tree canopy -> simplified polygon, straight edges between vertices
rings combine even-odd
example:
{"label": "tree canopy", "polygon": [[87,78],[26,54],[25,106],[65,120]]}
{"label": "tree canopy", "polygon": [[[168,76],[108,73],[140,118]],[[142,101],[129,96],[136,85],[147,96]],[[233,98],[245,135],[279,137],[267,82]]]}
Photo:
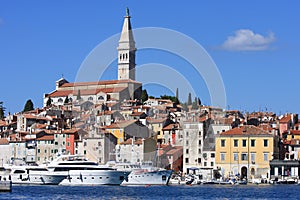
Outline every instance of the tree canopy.
{"label": "tree canopy", "polygon": [[144,89],[143,91],[142,89],[141,100],[143,102],[144,102],[148,100],[148,94],[146,89]]}
{"label": "tree canopy", "polygon": [[29,101],[28,99],[24,107],[23,112],[25,112],[29,111],[34,110],[34,106],[32,101],[31,100],[30,98]]}
{"label": "tree canopy", "polygon": [[3,105],[3,103],[4,102],[0,101],[0,119],[1,121],[4,117],[4,115],[5,107]]}

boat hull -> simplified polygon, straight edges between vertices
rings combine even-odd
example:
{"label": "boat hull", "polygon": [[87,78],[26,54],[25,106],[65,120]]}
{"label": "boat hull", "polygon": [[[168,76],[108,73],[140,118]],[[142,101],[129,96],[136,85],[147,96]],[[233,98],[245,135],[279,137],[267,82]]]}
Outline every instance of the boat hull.
{"label": "boat hull", "polygon": [[80,186],[87,185],[120,185],[127,177],[129,173],[129,172],[110,170],[112,171],[96,170],[89,171],[81,170],[70,170],[67,175],[66,178],[58,185],[70,185],[74,186],[76,185]]}
{"label": "boat hull", "polygon": [[158,171],[144,172],[133,171],[128,175],[128,179],[123,181],[121,185],[168,185],[172,172],[172,170],[162,170]]}
{"label": "boat hull", "polygon": [[14,174],[10,176],[13,185],[58,185],[61,181],[65,179],[66,176],[65,175],[61,175],[39,174]]}

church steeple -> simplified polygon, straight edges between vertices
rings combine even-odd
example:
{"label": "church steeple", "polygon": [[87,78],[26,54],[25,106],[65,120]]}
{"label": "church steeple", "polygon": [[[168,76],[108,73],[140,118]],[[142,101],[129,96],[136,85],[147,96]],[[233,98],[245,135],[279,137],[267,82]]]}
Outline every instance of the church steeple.
{"label": "church steeple", "polygon": [[130,21],[129,9],[127,7],[126,12],[126,16],[124,17],[124,21],[121,36],[119,41],[118,50],[118,80],[125,80],[130,79],[135,80],[135,51],[136,51],[134,38],[133,36],[132,29]]}

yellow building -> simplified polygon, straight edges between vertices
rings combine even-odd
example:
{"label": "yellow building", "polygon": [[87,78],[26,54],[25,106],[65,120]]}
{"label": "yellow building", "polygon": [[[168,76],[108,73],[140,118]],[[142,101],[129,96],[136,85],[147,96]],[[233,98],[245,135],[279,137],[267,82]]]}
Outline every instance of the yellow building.
{"label": "yellow building", "polygon": [[225,177],[232,175],[240,174],[242,178],[269,178],[269,169],[270,171],[269,161],[273,159],[273,155],[278,155],[278,137],[264,130],[254,126],[247,125],[245,126],[239,127],[220,133],[216,138],[216,166],[221,170],[221,174]]}

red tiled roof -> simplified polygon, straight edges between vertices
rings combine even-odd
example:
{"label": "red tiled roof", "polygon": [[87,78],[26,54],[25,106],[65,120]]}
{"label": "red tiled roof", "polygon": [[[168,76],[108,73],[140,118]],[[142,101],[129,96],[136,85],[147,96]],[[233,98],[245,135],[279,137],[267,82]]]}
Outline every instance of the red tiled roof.
{"label": "red tiled roof", "polygon": [[148,117],[146,118],[147,122],[152,123],[162,123],[167,119],[163,118],[159,118],[157,119],[155,118]]}
{"label": "red tiled roof", "polygon": [[[117,87],[113,88],[108,88],[90,89],[86,89],[80,90],[80,95],[95,95],[101,92],[106,93],[117,93],[122,91],[127,88],[125,87]],[[75,90],[57,90],[49,94],[50,97],[65,97],[71,94],[73,95],[77,95],[78,94],[78,90],[77,89]]]}
{"label": "red tiled roof", "polygon": [[245,126],[237,127],[233,129],[220,133],[221,136],[232,135],[270,135],[270,133],[260,128],[256,127],[252,125],[247,125]]}
{"label": "red tiled roof", "polygon": [[114,123],[113,123],[110,125],[103,127],[106,129],[117,129],[124,128],[136,122],[136,120],[127,120],[125,121],[121,121]]}
{"label": "red tiled roof", "polygon": [[54,135],[45,135],[36,139],[38,141],[52,140],[54,140]]}
{"label": "red tiled roof", "polygon": [[8,145],[9,143],[9,141],[5,138],[0,138],[0,145]]}
{"label": "red tiled roof", "polygon": [[60,87],[71,87],[82,86],[99,85],[115,84],[124,83],[139,83],[139,82],[129,79],[127,80],[107,80],[103,81],[89,82],[83,82],[69,83],[65,83]]}
{"label": "red tiled roof", "polygon": [[291,115],[288,115],[286,116],[282,118],[281,118],[279,122],[282,123],[288,123],[291,119]]}
{"label": "red tiled roof", "polygon": [[[132,140],[134,139],[130,138],[125,141],[120,143],[121,144],[132,144]],[[142,144],[142,139],[138,139],[134,141],[134,144],[138,145],[136,144]]]}
{"label": "red tiled roof", "polygon": [[179,124],[170,124],[168,125],[161,130],[165,131],[172,130],[174,128],[176,130],[181,130],[181,127],[180,129]]}
{"label": "red tiled roof", "polygon": [[141,116],[141,115],[146,113],[142,112],[136,112],[129,115],[132,116]]}

